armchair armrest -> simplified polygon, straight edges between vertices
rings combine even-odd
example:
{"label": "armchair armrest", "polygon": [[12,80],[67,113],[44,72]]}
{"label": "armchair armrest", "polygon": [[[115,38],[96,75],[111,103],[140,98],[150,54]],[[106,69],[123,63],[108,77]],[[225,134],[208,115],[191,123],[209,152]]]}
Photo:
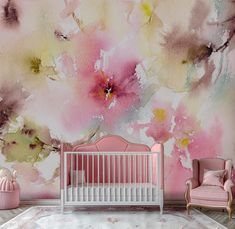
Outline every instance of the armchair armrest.
{"label": "armchair armrest", "polygon": [[188,185],[190,189],[193,189],[199,186],[199,185],[198,181],[194,178],[191,178],[186,181],[186,185]]}
{"label": "armchair armrest", "polygon": [[230,192],[232,187],[234,186],[234,184],[232,180],[230,179],[229,179],[225,181],[224,186],[224,190],[228,192]]}

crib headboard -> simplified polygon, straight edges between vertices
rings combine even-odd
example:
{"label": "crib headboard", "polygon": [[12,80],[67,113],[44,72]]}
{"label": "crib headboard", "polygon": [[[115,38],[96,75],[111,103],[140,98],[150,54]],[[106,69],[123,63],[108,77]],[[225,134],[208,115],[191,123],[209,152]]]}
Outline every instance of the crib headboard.
{"label": "crib headboard", "polygon": [[108,135],[101,138],[95,142],[90,144],[82,145],[77,145],[73,146],[72,151],[96,151],[100,152],[107,151],[118,151],[122,152],[129,151],[150,151],[151,149],[146,145],[142,144],[138,144],[129,142],[123,138],[119,136],[115,135]]}
{"label": "crib headboard", "polygon": [[132,143],[121,137],[117,135],[107,135],[90,144],[76,145],[72,146],[67,144],[61,144],[61,158],[60,162],[61,170],[61,176],[60,174],[61,180],[61,189],[63,189],[64,184],[63,169],[64,171],[63,165],[64,167],[64,152],[68,151],[81,152],[105,152],[105,151],[109,152],[113,151],[120,152],[141,152],[156,151],[160,153],[161,155],[161,179],[161,185],[163,189],[163,154],[164,149],[162,144],[156,144],[151,148],[144,144]]}

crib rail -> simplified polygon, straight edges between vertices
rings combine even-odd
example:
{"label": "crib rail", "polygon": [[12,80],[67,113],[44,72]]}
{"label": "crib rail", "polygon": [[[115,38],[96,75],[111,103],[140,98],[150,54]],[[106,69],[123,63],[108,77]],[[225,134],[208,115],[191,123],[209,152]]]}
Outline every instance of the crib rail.
{"label": "crib rail", "polygon": [[155,152],[64,152],[64,186],[64,196],[63,203],[69,205],[124,205],[147,205],[162,204],[162,198],[163,187],[161,187],[161,158],[159,153]]}

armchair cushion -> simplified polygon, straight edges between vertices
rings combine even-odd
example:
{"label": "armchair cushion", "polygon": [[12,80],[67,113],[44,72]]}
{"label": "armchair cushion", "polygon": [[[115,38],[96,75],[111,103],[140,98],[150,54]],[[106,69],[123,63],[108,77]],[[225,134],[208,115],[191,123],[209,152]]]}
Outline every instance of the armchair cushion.
{"label": "armchair cushion", "polygon": [[228,192],[230,192],[232,187],[234,186],[234,184],[232,180],[230,179],[229,179],[225,181],[224,186],[224,190]]}
{"label": "armchair cushion", "polygon": [[219,201],[224,202],[228,201],[228,192],[223,189],[223,187],[215,186],[209,186],[203,185],[191,190],[190,195],[191,198],[194,199],[202,200],[215,201]]}
{"label": "armchair cushion", "polygon": [[226,175],[227,171],[225,170],[206,170],[205,168],[204,172],[203,181],[202,180],[202,185],[211,185],[223,187],[224,185],[224,176]]}
{"label": "armchair cushion", "polygon": [[207,169],[208,170],[224,170],[225,168],[225,161],[223,159],[219,158],[203,158],[205,159],[201,159],[197,162],[199,163],[198,169],[199,167],[198,173],[199,171],[199,184],[201,184],[203,180],[204,171]]}
{"label": "armchair cushion", "polygon": [[203,206],[218,207],[226,208],[228,206],[228,202],[226,201],[215,201],[205,200],[195,199],[191,199],[191,203],[195,205]]}
{"label": "armchair cushion", "polygon": [[198,182],[195,178],[191,178],[187,180],[186,183],[188,186],[189,184],[190,189],[194,189],[194,188],[198,187],[199,183]]}

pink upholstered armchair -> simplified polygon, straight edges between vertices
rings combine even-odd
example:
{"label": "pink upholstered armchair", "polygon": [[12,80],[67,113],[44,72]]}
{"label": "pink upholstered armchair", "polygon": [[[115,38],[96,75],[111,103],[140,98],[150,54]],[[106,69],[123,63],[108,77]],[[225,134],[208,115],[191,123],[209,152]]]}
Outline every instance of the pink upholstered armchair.
{"label": "pink upholstered armchair", "polygon": [[[189,210],[190,206],[201,206],[213,208],[223,208],[227,210],[230,219],[231,219],[232,209],[231,207],[233,198],[232,193],[232,186],[234,185],[232,179],[233,165],[231,160],[226,160],[218,158],[208,158],[204,159],[194,159],[192,163],[193,173],[193,178],[186,180],[187,189],[186,187],[185,197],[187,205],[187,211],[189,215]],[[206,185],[205,182],[204,173],[209,170],[213,170],[214,171],[221,170],[225,170],[224,175],[225,173],[224,179],[222,182],[222,186],[212,185]]]}

